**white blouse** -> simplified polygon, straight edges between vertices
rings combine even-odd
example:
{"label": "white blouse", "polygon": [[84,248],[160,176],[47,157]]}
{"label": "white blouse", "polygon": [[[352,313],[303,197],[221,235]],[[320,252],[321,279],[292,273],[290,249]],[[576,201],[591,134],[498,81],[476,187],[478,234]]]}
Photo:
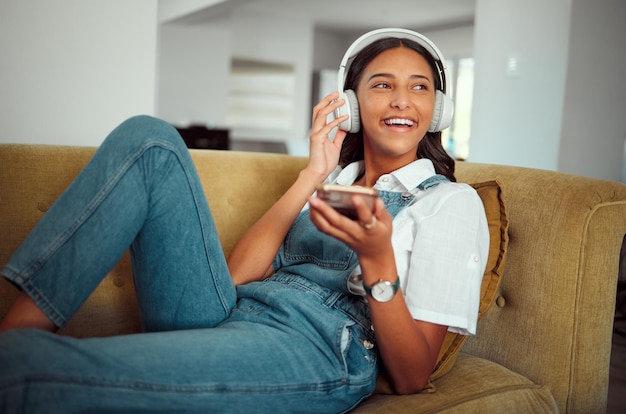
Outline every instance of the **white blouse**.
{"label": "white blouse", "polygon": [[[445,182],[426,190],[416,189],[421,182],[435,174],[434,166],[429,159],[419,159],[408,165],[379,178],[374,188],[379,190],[411,193],[416,196],[413,203],[400,211],[393,221],[392,241],[401,288],[410,313],[415,319],[447,326],[449,331],[467,335],[476,333],[482,276],[486,266],[489,247],[489,232],[483,204],[475,190],[468,184]],[[352,186],[359,173],[363,162],[355,162],[343,169],[339,168],[328,177],[327,182]],[[364,295],[362,283],[351,281],[348,289],[357,294]],[[362,273],[358,264],[353,275]]]}

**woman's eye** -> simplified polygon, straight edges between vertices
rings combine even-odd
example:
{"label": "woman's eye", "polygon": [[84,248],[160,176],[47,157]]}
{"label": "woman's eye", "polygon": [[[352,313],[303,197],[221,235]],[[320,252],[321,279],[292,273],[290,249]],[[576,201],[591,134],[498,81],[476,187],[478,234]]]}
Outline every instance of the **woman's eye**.
{"label": "woman's eye", "polygon": [[388,84],[384,82],[380,82],[373,85],[373,88],[385,88],[383,89],[389,88],[389,86]]}
{"label": "woman's eye", "polygon": [[416,90],[428,90],[428,87],[424,84],[417,84],[419,85],[414,85],[413,89]]}

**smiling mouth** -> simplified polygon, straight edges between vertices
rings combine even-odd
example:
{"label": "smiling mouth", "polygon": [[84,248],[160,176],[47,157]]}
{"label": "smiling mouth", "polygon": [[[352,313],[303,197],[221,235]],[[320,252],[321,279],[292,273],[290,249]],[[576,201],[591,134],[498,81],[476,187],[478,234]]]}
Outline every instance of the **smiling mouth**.
{"label": "smiling mouth", "polygon": [[390,118],[392,119],[388,119],[384,120],[384,123],[388,126],[413,127],[414,123],[412,120],[400,118]]}

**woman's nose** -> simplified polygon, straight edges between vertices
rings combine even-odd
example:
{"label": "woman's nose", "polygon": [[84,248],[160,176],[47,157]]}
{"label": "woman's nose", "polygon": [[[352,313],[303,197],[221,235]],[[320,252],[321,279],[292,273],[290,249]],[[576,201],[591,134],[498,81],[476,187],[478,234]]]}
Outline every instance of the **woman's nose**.
{"label": "woman's nose", "polygon": [[406,93],[402,91],[397,90],[394,94],[391,102],[391,106],[398,109],[402,110],[407,108],[409,105],[409,101]]}

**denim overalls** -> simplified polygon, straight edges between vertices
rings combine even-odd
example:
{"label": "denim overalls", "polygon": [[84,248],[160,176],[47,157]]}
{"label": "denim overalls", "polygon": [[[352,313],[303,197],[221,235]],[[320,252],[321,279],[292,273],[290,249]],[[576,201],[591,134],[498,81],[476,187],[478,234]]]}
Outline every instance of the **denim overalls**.
{"label": "denim overalls", "polygon": [[[348,280],[358,261],[355,253],[342,242],[317,230],[309,218],[309,212],[305,209],[297,218],[288,233],[273,263],[276,273],[264,281],[238,286],[238,305],[226,324],[242,321],[259,322],[264,325],[271,325],[278,329],[289,327],[308,340],[312,348],[332,354],[327,356],[329,360],[339,357],[343,365],[336,368],[345,371],[345,384],[354,385],[359,389],[372,392],[377,374],[375,340],[370,320],[368,305],[362,297],[354,295],[348,290]],[[384,202],[389,213],[394,217],[405,207],[411,204],[415,198],[411,193],[379,191],[379,196]],[[440,175],[435,175],[421,183],[418,188],[424,191],[448,179]]]}
{"label": "denim overalls", "polygon": [[[304,211],[296,221],[274,261],[277,273],[266,280],[234,288],[201,184],[184,143],[170,125],[150,117],[135,117],[122,124],[108,136],[86,168],[50,209],[2,271],[3,275],[26,291],[59,326],[63,326],[130,244],[137,298],[145,334],[79,339],[26,329],[0,334],[0,413],[27,412],[67,413],[86,411],[119,412],[337,413],[349,411],[373,391],[377,373],[373,333],[369,324],[368,308],[363,298],[347,293],[347,280],[357,261],[354,254],[341,243],[316,231]],[[393,216],[412,201],[412,195],[380,192]]]}

